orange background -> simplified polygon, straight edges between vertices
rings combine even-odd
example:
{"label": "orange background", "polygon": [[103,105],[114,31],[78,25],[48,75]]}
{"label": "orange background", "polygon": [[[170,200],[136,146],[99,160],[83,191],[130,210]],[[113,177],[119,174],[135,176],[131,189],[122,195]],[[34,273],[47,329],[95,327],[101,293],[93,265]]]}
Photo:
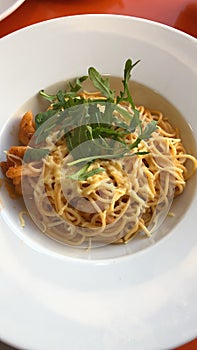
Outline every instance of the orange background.
{"label": "orange background", "polygon": [[45,0],[26,0],[15,12],[1,22],[0,23],[0,37],[21,28],[34,23],[57,17],[77,14],[98,13],[106,13],[128,15],[140,17],[160,22],[179,29],[197,38],[197,0],[115,0]]}
{"label": "orange background", "polygon": [[[0,22],[0,38],[14,31],[34,23],[58,17],[70,15],[94,13],[99,13],[118,14],[134,16],[148,19],[163,23],[185,32],[197,38],[197,0],[125,0],[53,0],[26,0],[15,12]],[[197,350],[197,339],[177,348],[179,350]],[[0,349],[13,349],[7,346],[4,348],[2,343],[0,343]]]}

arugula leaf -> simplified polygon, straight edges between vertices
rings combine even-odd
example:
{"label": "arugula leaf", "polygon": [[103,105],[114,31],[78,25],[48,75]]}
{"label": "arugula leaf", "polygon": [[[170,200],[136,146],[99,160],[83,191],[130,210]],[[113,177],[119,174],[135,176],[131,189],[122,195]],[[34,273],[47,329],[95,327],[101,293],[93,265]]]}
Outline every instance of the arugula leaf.
{"label": "arugula leaf", "polygon": [[134,132],[136,129],[138,125],[140,132],[142,131],[142,123],[140,119],[140,114],[139,112],[136,108],[133,110],[134,114],[132,118],[129,126],[129,130],[130,132]]}
{"label": "arugula leaf", "polygon": [[33,148],[28,147],[25,153],[24,161],[27,162],[38,161],[42,159],[47,155],[48,155],[50,151],[48,150],[50,149]]}
{"label": "arugula leaf", "polygon": [[[117,159],[121,157],[132,156],[138,154],[145,154],[148,152],[130,152],[143,140],[148,139],[157,128],[155,121],[151,122],[142,131],[142,123],[140,119],[140,111],[136,108],[129,89],[129,82],[132,70],[139,62],[139,60],[133,63],[129,58],[125,63],[124,72],[124,76],[122,81],[123,89],[115,99],[115,92],[111,89],[109,79],[104,77],[93,67],[88,68],[88,76],[83,76],[77,79],[73,82],[69,82],[69,91],[59,90],[56,95],[50,95],[41,90],[40,94],[51,103],[51,109],[43,113],[39,113],[36,117],[36,131],[38,128],[36,143],[44,141],[50,132],[54,130],[59,130],[60,137],[64,133],[65,141],[69,151],[73,156],[73,161],[67,164],[70,166],[85,163],[88,163],[69,177],[77,180],[86,178],[105,170],[100,168],[88,171],[89,165],[96,159]],[[85,99],[77,93],[82,87],[82,83],[88,78],[91,80],[95,88],[100,91],[105,100],[101,99]],[[138,137],[131,145],[127,145],[125,141],[125,135],[136,132],[138,127]],[[122,101],[127,103],[131,106],[132,114],[121,105]],[[122,118],[118,118],[118,112]]]}
{"label": "arugula leaf", "polygon": [[45,122],[54,115],[57,111],[56,111],[52,109],[50,109],[45,112],[41,112],[39,113],[35,116],[35,120],[36,130]]}
{"label": "arugula leaf", "polygon": [[[121,114],[127,122],[131,122],[132,116],[130,112],[122,107],[121,105],[116,105],[115,110]],[[128,125],[126,124],[124,125],[127,125],[127,129],[128,127]]]}
{"label": "arugula leaf", "polygon": [[112,159],[116,159],[124,157],[132,157],[135,155],[147,154],[150,152],[139,152],[129,153],[124,150],[125,151],[119,152],[121,153],[107,154],[102,155],[98,154],[93,156],[90,156],[82,158],[77,159],[66,164],[69,166],[71,166],[86,162],[92,163],[91,162],[97,159],[103,159],[107,160]]}
{"label": "arugula leaf", "polygon": [[124,73],[124,78],[122,82],[123,84],[124,90],[120,92],[120,96],[117,97],[117,103],[119,103],[123,101],[128,101],[131,105],[133,109],[135,109],[135,105],[133,101],[132,97],[129,90],[128,84],[131,77],[131,72],[134,67],[141,61],[139,60],[137,61],[133,64],[131,59],[128,59],[125,64]]}
{"label": "arugula leaf", "polygon": [[70,152],[77,147],[86,141],[90,139],[90,135],[89,133],[88,126],[86,125],[82,125],[80,126],[75,128],[69,132],[65,134],[65,138],[66,142],[69,152]]}
{"label": "arugula leaf", "polygon": [[44,90],[40,90],[39,94],[48,101],[50,102],[52,108],[48,111],[44,112],[40,112],[36,117],[36,129],[49,118],[53,115],[58,111],[60,111],[78,104],[84,103],[84,99],[78,96],[77,95],[78,91],[82,88],[82,83],[86,80],[88,76],[83,76],[75,79],[74,83],[69,82],[70,91],[63,90],[59,90],[56,95],[52,94],[47,94]]}
{"label": "arugula leaf", "polygon": [[134,141],[130,146],[129,144],[129,148],[130,150],[137,147],[141,140],[139,137],[135,140],[137,141]]}
{"label": "arugula leaf", "polygon": [[83,76],[79,78],[75,78],[77,79],[75,81],[73,85],[70,81],[69,83],[70,89],[71,92],[75,92],[75,93],[79,91],[82,87],[82,83],[89,77],[87,76]]}
{"label": "arugula leaf", "polygon": [[76,172],[73,174],[65,176],[74,180],[81,181],[87,180],[86,179],[89,177],[94,175],[105,171],[105,169],[101,167],[93,169],[89,171],[88,170],[89,167],[91,163],[87,163],[86,165],[81,168]]}
{"label": "arugula leaf", "polygon": [[145,128],[145,129],[139,136],[140,139],[143,140],[141,139],[145,140],[143,139],[149,139],[151,135],[157,128],[157,122],[155,121],[151,121],[153,122],[148,123]]}
{"label": "arugula leaf", "polygon": [[110,88],[109,80],[107,77],[106,79],[102,78],[101,74],[93,67],[90,67],[88,70],[89,77],[90,79],[93,83],[95,88],[99,90],[107,99],[110,102],[114,102],[114,97],[115,99],[114,93]]}
{"label": "arugula leaf", "polygon": [[57,98],[56,95],[50,95],[45,92],[43,88],[42,90],[39,91],[39,94],[43,97],[48,101],[51,103],[54,103],[55,102]]}

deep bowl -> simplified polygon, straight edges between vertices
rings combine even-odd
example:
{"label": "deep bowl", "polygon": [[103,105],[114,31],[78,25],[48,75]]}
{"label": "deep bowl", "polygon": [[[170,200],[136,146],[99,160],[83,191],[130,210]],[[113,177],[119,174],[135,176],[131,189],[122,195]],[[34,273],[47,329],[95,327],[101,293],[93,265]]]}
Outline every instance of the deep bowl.
{"label": "deep bowl", "polygon": [[[31,221],[25,216],[26,226],[21,228],[18,213],[25,208],[22,200],[12,200],[3,185],[0,189],[0,231],[1,253],[0,257],[1,269],[1,338],[19,347],[39,349],[48,349],[57,348],[61,342],[62,348],[89,349],[111,348],[128,350],[135,346],[136,350],[160,348],[172,348],[196,336],[196,301],[197,281],[196,277],[197,241],[196,230],[197,198],[196,194],[197,180],[196,174],[189,182],[184,192],[174,203],[173,208],[174,216],[166,219],[152,239],[132,241],[128,245],[114,246],[110,245],[89,251],[77,249],[59,244],[39,232]],[[36,113],[40,108],[40,101],[37,97],[38,91],[72,78],[86,74],[88,67],[94,65],[101,73],[122,77],[123,62],[130,57],[134,60],[141,59],[141,63],[134,71],[132,79],[150,88],[154,94],[158,94],[172,105],[172,109],[182,116],[178,122],[187,151],[197,156],[196,145],[197,126],[196,119],[197,63],[197,40],[168,26],[141,19],[124,16],[104,15],[85,15],[57,19],[37,24],[11,34],[1,40],[0,73],[1,80],[0,89],[1,102],[0,135],[0,155],[12,145],[17,143],[16,126],[22,114],[30,108]],[[152,108],[165,109],[166,104],[157,103]],[[142,103],[147,96],[142,94]],[[147,98],[146,105],[151,102]],[[176,117],[173,123],[177,123]]]}
{"label": "deep bowl", "polygon": [[[38,96],[38,91],[43,88],[49,91],[55,92],[59,83],[86,74],[89,66],[95,66],[101,73],[117,77],[121,77],[123,73],[123,65],[127,58],[135,60],[141,59],[139,66],[134,70],[132,79],[152,90],[150,96],[147,91],[139,90],[135,97],[136,104],[144,104],[149,108],[161,110],[172,122],[176,126],[180,128],[184,144],[188,152],[196,154],[195,138],[196,132],[195,98],[197,89],[196,66],[196,40],[189,36],[171,28],[144,20],[118,16],[98,16],[90,15],[77,17],[63,18],[42,23],[23,30],[17,34],[17,41],[14,33],[2,41],[2,62],[1,67],[5,67],[1,74],[2,87],[1,96],[3,102],[1,106],[2,119],[1,152],[17,142],[17,136],[14,132],[17,120],[30,108],[36,115],[43,107]],[[13,206],[13,201],[5,191],[2,195],[2,203],[6,202],[2,215],[6,221],[12,223],[14,230],[24,241],[37,249],[65,256],[79,257],[87,259],[102,259],[115,257],[126,256],[151,246],[170,234],[176,235],[177,225],[182,221],[181,230],[184,230],[184,225],[187,221],[186,217],[187,211],[195,208],[196,177],[194,176],[188,183],[187,187],[183,194],[174,201],[172,210],[175,216],[166,219],[150,239],[135,239],[126,245],[111,245],[89,251],[76,249],[68,246],[63,246],[41,234],[31,221],[27,219],[26,227],[22,231],[19,223],[16,219],[18,211],[24,210],[23,203],[19,200],[17,206]],[[15,54],[14,64],[6,46],[8,41],[13,42],[12,50]],[[24,55],[19,55],[26,41],[26,50]],[[178,113],[180,117],[176,120]]]}

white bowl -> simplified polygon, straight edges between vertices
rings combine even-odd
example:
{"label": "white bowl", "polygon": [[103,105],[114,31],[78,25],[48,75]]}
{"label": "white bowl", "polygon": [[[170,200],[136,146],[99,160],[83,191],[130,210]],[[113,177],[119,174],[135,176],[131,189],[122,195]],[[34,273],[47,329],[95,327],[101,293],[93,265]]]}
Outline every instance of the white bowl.
{"label": "white bowl", "polygon": [[0,21],[2,20],[14,12],[25,0],[7,0],[5,1],[1,1],[0,8]]}
{"label": "white bowl", "polygon": [[[1,199],[3,206],[0,219],[2,247],[6,245],[2,259],[2,266],[8,258],[9,247],[16,245],[14,253],[29,266],[28,287],[25,283],[25,288],[29,296],[30,291],[29,286],[34,285],[33,297],[47,309],[45,316],[51,317],[56,313],[55,346],[59,334],[63,345],[68,346],[75,331],[74,321],[86,327],[91,325],[92,329],[86,339],[86,328],[82,331],[76,326],[82,349],[99,348],[130,349],[132,345],[137,349],[147,349],[172,347],[195,336],[196,314],[189,312],[197,305],[196,296],[197,283],[191,276],[195,272],[190,263],[196,264],[197,237],[195,231],[195,219],[197,212],[196,175],[190,181],[184,193],[174,204],[175,217],[167,219],[153,238],[141,241],[132,242],[123,246],[109,246],[89,251],[63,246],[41,234],[28,219],[25,228],[19,227],[18,212],[23,206],[22,201],[14,201],[10,199],[5,189],[1,188]],[[35,112],[39,112],[40,102],[35,97],[40,89],[49,87],[59,82],[86,74],[88,66],[94,66],[102,73],[121,77],[125,60],[130,57],[134,60],[141,59],[140,65],[134,70],[132,78],[136,81],[147,86],[170,102],[188,122],[182,126],[183,139],[189,152],[196,154],[195,136],[197,132],[196,113],[197,67],[197,43],[196,39],[169,27],[146,20],[124,16],[104,15],[85,15],[56,19],[31,26],[3,38],[1,42],[0,72],[1,80],[0,92],[1,100],[1,136],[0,154],[17,140],[14,130],[15,123],[29,107]],[[27,334],[8,332],[8,328],[3,327],[2,336],[20,346],[26,344],[35,349],[43,348],[52,349],[51,334],[47,340],[37,326],[37,339],[33,339],[31,330]],[[78,287],[79,280],[85,280],[87,285],[82,288],[78,303],[79,313],[73,303],[78,293],[69,293],[68,286],[60,276],[63,272],[74,290]],[[37,285],[44,286],[37,264],[42,264],[42,273],[46,273],[46,289],[49,283],[48,302]],[[109,314],[100,315],[98,305],[99,291],[107,298],[100,308],[106,307],[109,300]],[[60,320],[61,317],[68,320],[72,319],[72,326],[67,326],[71,333],[66,340]],[[91,300],[92,310],[85,321],[81,313]],[[98,338],[99,329],[103,321],[107,328],[102,339]],[[22,263],[14,265],[15,275],[19,276],[23,268]],[[33,318],[36,314],[28,300],[26,305]],[[167,309],[174,318],[170,324],[167,320]],[[118,297],[122,297],[120,307],[114,304]],[[97,276],[92,286],[88,276]],[[51,286],[57,271],[58,276],[55,285]],[[73,349],[80,349],[76,338]],[[175,287],[183,288],[184,297]],[[49,305],[54,289],[55,300]],[[168,288],[168,283],[172,283],[167,293],[161,288]],[[151,296],[150,306],[146,296],[148,292]],[[89,289],[89,298],[82,294]],[[187,276],[187,284],[183,283],[183,276]],[[131,300],[130,295],[135,299],[135,307]],[[152,107],[161,109],[160,103]],[[64,293],[68,293],[68,298],[65,302]],[[35,286],[33,280],[35,276],[38,284]],[[189,309],[188,318],[183,316]],[[8,269],[13,280],[13,271]],[[72,269],[65,269],[64,263]],[[19,242],[24,242],[22,250]],[[114,316],[116,322],[110,324]],[[24,278],[28,275],[23,270]],[[68,301],[73,305],[68,308]],[[94,319],[93,309],[97,314]],[[101,342],[94,344],[94,339]],[[130,301],[126,304],[127,296]],[[48,273],[52,267],[52,274]],[[177,278],[176,284],[173,275]]]}

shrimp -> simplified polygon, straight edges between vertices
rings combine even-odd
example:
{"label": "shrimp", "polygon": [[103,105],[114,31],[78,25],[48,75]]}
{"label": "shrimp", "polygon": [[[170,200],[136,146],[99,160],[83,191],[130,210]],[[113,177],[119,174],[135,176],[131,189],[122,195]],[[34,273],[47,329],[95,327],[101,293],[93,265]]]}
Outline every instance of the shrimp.
{"label": "shrimp", "polygon": [[35,123],[33,119],[34,118],[32,113],[33,112],[30,111],[26,112],[22,118],[22,119],[19,126],[19,132],[18,137],[19,135],[19,140],[23,145],[27,146],[31,138],[35,132]]}
{"label": "shrimp", "polygon": [[8,150],[7,154],[12,154],[22,159],[27,148],[26,146],[13,146]]}
{"label": "shrimp", "polygon": [[5,161],[0,162],[0,165],[4,173],[6,174],[7,170],[11,167],[16,166],[22,164],[22,160],[24,156],[25,152],[27,148],[26,146],[13,146],[6,152],[7,156],[7,160]]}
{"label": "shrimp", "polygon": [[37,172],[33,172],[33,171],[30,167],[26,166],[23,164],[24,165],[11,166],[6,172],[6,176],[11,179],[12,179],[14,185],[15,184],[19,184],[21,180],[22,175],[24,176],[28,176],[37,177],[39,173],[39,169],[37,169]]}
{"label": "shrimp", "polygon": [[14,164],[15,165],[19,165],[21,164],[25,153],[27,148],[27,146],[11,146],[7,153],[7,162],[13,164],[10,164],[10,166]]}
{"label": "shrimp", "polygon": [[[6,176],[14,181],[13,182],[13,183],[16,182],[17,182],[16,184],[18,184],[18,178],[19,179],[21,179],[22,170],[22,166],[20,165],[18,166],[13,166],[9,167],[9,168],[6,172]],[[20,181],[19,182],[20,184]]]}
{"label": "shrimp", "polygon": [[13,166],[9,167],[9,168],[6,172],[6,177],[9,178],[12,182],[13,183],[15,192],[19,194],[22,194],[21,184],[22,166],[20,165],[16,166]]}
{"label": "shrimp", "polygon": [[26,146],[12,146],[7,152],[7,160],[5,161],[0,162],[0,165],[7,178],[11,179],[13,184],[17,190],[16,192],[20,193],[21,182],[22,164],[23,159],[25,152],[27,148]]}

